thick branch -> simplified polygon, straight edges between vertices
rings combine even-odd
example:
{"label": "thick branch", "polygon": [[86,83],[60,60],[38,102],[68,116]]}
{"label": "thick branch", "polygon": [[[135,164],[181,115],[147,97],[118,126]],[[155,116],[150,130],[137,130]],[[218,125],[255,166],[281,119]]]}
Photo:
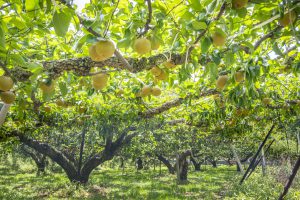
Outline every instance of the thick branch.
{"label": "thick branch", "polygon": [[68,177],[72,177],[76,176],[76,170],[73,164],[65,157],[63,153],[57,150],[48,144],[39,142],[39,141],[28,138],[22,134],[17,134],[21,142],[34,149],[38,152],[49,157],[58,164],[64,169],[68,176]]}
{"label": "thick branch", "polygon": [[[94,62],[88,57],[84,57],[80,58],[75,58],[60,60],[51,61],[47,61],[43,62],[44,71],[47,71],[50,77],[54,79],[62,75],[64,71],[73,71],[76,75],[81,76],[85,76],[89,75],[90,69],[93,67],[103,68],[107,67],[111,67],[120,70],[129,69],[122,65],[123,61],[116,57],[113,57],[104,61],[98,62]],[[155,66],[159,65],[167,61],[168,54],[159,54],[146,58],[140,58],[142,59],[134,58],[129,58],[125,59],[134,67],[128,71],[135,73],[145,70],[148,70]],[[177,65],[181,64],[181,54],[171,54],[171,61]]]}

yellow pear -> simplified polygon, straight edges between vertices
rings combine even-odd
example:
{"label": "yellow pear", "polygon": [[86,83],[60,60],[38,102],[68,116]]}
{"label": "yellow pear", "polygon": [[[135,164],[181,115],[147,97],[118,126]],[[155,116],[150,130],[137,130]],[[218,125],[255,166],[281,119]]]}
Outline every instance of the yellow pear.
{"label": "yellow pear", "polygon": [[272,99],[270,98],[263,98],[262,101],[263,104],[266,105],[270,105],[270,104],[272,101]]}
{"label": "yellow pear", "polygon": [[45,106],[44,105],[43,110],[48,113],[51,112],[51,108],[49,106]]}
{"label": "yellow pear", "polygon": [[96,45],[91,45],[89,48],[89,55],[92,60],[98,62],[104,60],[104,58],[98,55],[96,51]]}
{"label": "yellow pear", "polygon": [[140,91],[142,97],[147,96],[151,94],[151,87],[149,86],[145,86],[141,89],[141,93]]}
{"label": "yellow pear", "polygon": [[153,89],[152,87],[151,94],[154,96],[158,96],[162,93],[161,92],[160,88],[156,87],[154,87]]}
{"label": "yellow pear", "polygon": [[63,100],[59,99],[56,101],[56,105],[59,106],[64,107],[66,104]]}
{"label": "yellow pear", "polygon": [[43,82],[40,83],[40,89],[45,93],[50,93],[54,91],[55,89],[55,85],[53,81],[49,84],[47,84]]}
{"label": "yellow pear", "polygon": [[171,60],[170,61],[166,61],[164,64],[165,67],[169,69],[175,68],[176,66]]}
{"label": "yellow pear", "polygon": [[239,71],[235,73],[235,81],[238,82],[238,83],[243,81],[244,79],[244,72]]}
{"label": "yellow pear", "polygon": [[246,6],[248,2],[248,0],[232,0],[232,5],[234,9],[240,9],[246,7]]}
{"label": "yellow pear", "polygon": [[108,40],[104,41],[99,41],[95,44],[95,48],[96,52],[100,59],[100,61],[103,61],[113,56],[113,55],[115,51],[115,46],[113,42]]}
{"label": "yellow pear", "polygon": [[142,55],[143,54],[149,53],[151,50],[151,43],[148,39],[144,38],[140,38],[136,40],[134,44],[134,50],[138,53]]}
{"label": "yellow pear", "polygon": [[154,50],[155,50],[159,49],[160,45],[159,41],[157,39],[153,39],[152,41],[151,39],[151,49]]}
{"label": "yellow pear", "polygon": [[217,32],[216,31],[212,37],[213,41],[213,45],[217,47],[222,46],[225,44],[226,38],[226,37],[221,34]]}
{"label": "yellow pear", "polygon": [[15,97],[16,97],[14,93],[10,91],[5,91],[7,92],[1,92],[0,96],[2,101],[6,104],[10,104],[14,102],[15,101]]}
{"label": "yellow pear", "polygon": [[95,82],[97,84],[106,84],[108,80],[108,75],[104,73],[100,73],[100,74],[93,75],[92,78],[93,82]]}
{"label": "yellow pear", "polygon": [[159,76],[162,72],[162,70],[158,67],[156,66],[151,69],[151,73],[155,76]]}
{"label": "yellow pear", "polygon": [[293,23],[295,20],[297,16],[296,15],[295,11],[290,11],[292,12],[287,13],[280,19],[279,20],[279,24],[282,26],[286,26]]}
{"label": "yellow pear", "polygon": [[156,79],[159,80],[166,80],[168,77],[167,73],[163,71],[162,71],[160,75],[159,76],[155,76]]}
{"label": "yellow pear", "polygon": [[79,107],[78,111],[81,115],[82,114],[86,112],[86,108],[84,107]]}
{"label": "yellow pear", "polygon": [[218,81],[217,79],[216,85],[218,89],[223,90],[227,82],[228,78],[228,76],[226,75],[221,75],[223,76],[219,76]]}
{"label": "yellow pear", "polygon": [[8,76],[0,76],[0,90],[5,91],[6,91],[10,90],[13,86],[14,83],[12,79]]}

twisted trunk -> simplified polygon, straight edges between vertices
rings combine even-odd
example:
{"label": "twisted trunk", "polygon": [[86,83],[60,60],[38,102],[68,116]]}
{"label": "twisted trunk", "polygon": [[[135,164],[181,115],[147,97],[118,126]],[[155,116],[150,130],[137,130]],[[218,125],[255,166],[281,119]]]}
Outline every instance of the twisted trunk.
{"label": "twisted trunk", "polygon": [[170,174],[175,174],[175,166],[172,166],[171,164],[166,158],[159,154],[156,154],[156,155],[158,159],[159,160],[167,167]]}

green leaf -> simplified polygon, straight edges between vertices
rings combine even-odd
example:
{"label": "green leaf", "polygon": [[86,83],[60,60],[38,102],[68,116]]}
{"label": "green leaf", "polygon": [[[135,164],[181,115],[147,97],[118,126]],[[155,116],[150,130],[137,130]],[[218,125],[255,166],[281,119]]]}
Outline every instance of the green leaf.
{"label": "green leaf", "polygon": [[194,30],[202,30],[207,28],[207,26],[205,22],[195,21],[192,22],[192,28],[193,26]]}
{"label": "green leaf", "polygon": [[218,76],[218,72],[217,65],[215,63],[211,62],[210,61],[207,65],[208,70],[209,68],[210,76],[210,80],[211,82],[215,81],[217,76]]}
{"label": "green leaf", "polygon": [[209,4],[207,8],[207,12],[209,13],[213,12],[216,6],[218,1],[216,0],[213,1]]}
{"label": "green leaf", "polygon": [[68,30],[70,24],[71,18],[71,14],[69,12],[63,11],[56,11],[54,14],[53,19],[53,23],[55,31],[58,36],[64,37],[66,34]]}
{"label": "green leaf", "polygon": [[63,97],[68,93],[68,89],[66,83],[62,82],[60,82],[59,85],[60,90]]}
{"label": "green leaf", "polygon": [[24,59],[21,55],[17,54],[11,54],[10,57],[15,64],[22,66],[27,67],[27,65]]}
{"label": "green leaf", "polygon": [[284,56],[282,52],[278,46],[277,42],[274,42],[273,45],[273,50],[277,55]]}
{"label": "green leaf", "polygon": [[230,66],[234,63],[235,59],[234,58],[234,54],[231,52],[229,52],[225,55],[224,60],[225,65]]}
{"label": "green leaf", "polygon": [[237,13],[240,18],[245,18],[245,17],[247,14],[247,9],[245,8],[240,9],[236,10]]}
{"label": "green leaf", "polygon": [[191,7],[196,11],[201,11],[202,7],[200,1],[201,0],[189,0]]}
{"label": "green leaf", "polygon": [[202,53],[206,53],[209,49],[210,45],[211,47],[211,42],[210,38],[206,37],[205,37],[201,44],[201,49]]}
{"label": "green leaf", "polygon": [[39,0],[26,0],[25,3],[25,7],[26,11],[32,11],[32,10],[36,9],[37,5],[38,7]]}

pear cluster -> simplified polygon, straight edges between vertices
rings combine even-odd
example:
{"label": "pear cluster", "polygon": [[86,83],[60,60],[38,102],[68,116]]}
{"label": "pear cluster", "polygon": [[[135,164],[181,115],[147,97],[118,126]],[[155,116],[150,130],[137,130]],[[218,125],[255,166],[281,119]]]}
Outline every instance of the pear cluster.
{"label": "pear cluster", "polygon": [[2,101],[6,104],[12,104],[15,100],[16,96],[15,95],[12,91],[10,91],[13,87],[14,83],[10,76],[0,76],[0,91],[1,89],[0,97]]}

